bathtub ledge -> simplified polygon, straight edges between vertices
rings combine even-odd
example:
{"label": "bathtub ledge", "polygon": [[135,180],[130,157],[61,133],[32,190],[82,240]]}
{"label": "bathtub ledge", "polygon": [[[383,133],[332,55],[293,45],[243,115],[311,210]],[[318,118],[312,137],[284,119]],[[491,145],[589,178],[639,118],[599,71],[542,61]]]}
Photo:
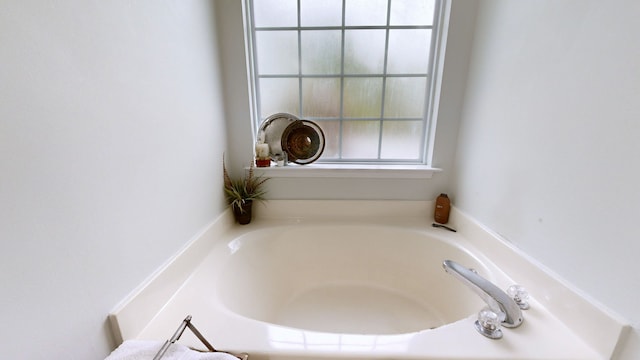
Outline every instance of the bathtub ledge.
{"label": "bathtub ledge", "polygon": [[[315,348],[316,358],[339,357],[353,360],[379,358],[384,359],[548,359],[609,359],[615,354],[618,344],[631,327],[625,320],[579,291],[505,240],[456,208],[452,210],[450,225],[459,231],[455,233],[431,228],[433,201],[377,201],[271,200],[255,209],[255,219],[250,225],[242,226],[235,225],[230,211],[226,211],[193,239],[177,254],[114,308],[109,316],[116,341],[138,338],[164,340],[170,336],[185,316],[191,313],[195,325],[215,346],[226,350],[250,352],[252,360],[313,359],[309,354],[309,348]],[[400,226],[404,228],[438,232],[443,238],[464,243],[465,247],[477,250],[484,259],[488,259],[512,280],[527,287],[532,296],[532,309],[525,312],[525,323],[517,329],[506,329],[504,338],[499,341],[489,340],[477,334],[473,328],[474,316],[435,329],[400,335],[347,335],[341,336],[276,326],[241,317],[228,311],[216,309],[216,322],[207,320],[212,308],[210,296],[202,296],[202,288],[195,279],[205,271],[217,271],[208,258],[228,251],[229,240],[247,231],[284,225],[349,223]],[[180,342],[188,345],[199,346],[198,340],[186,333]],[[321,343],[313,343],[314,339],[323,339]],[[235,324],[231,330],[227,324]]]}

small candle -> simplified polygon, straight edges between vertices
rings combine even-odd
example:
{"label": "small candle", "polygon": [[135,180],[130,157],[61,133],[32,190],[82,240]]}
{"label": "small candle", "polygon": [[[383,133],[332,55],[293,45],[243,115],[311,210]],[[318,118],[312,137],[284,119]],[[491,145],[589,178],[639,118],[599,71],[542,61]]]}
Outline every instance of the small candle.
{"label": "small candle", "polygon": [[275,161],[276,159],[276,166],[283,166],[287,165],[287,154],[285,151],[285,153],[277,155]]}
{"label": "small candle", "polygon": [[259,143],[255,145],[256,157],[259,158],[268,158],[269,156],[269,145],[265,143]]}

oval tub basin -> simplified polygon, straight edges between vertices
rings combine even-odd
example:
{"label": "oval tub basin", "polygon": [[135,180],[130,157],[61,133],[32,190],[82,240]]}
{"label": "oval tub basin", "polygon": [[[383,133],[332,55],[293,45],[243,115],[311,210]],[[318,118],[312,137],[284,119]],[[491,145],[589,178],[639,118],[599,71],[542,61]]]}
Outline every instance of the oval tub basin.
{"label": "oval tub basin", "polygon": [[492,279],[485,266],[476,258],[444,237],[438,237],[424,232],[377,226],[361,226],[345,225],[266,228],[244,234],[228,244],[232,252],[222,265],[215,282],[220,303],[233,313],[254,320],[290,327],[320,332],[354,334],[400,334],[435,328],[465,318],[479,310],[483,305],[481,300],[442,269],[443,259],[453,259],[476,270],[488,279]]}

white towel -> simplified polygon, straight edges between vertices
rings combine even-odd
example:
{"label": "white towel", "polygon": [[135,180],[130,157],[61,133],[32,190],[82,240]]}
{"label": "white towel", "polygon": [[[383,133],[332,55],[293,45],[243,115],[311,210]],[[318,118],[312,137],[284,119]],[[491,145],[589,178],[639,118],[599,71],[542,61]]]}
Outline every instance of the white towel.
{"label": "white towel", "polygon": [[[104,360],[152,360],[164,343],[165,342],[138,340],[126,340]],[[175,343],[171,345],[162,358],[162,360],[239,360],[230,354],[219,352],[200,352],[192,350],[185,346]]]}

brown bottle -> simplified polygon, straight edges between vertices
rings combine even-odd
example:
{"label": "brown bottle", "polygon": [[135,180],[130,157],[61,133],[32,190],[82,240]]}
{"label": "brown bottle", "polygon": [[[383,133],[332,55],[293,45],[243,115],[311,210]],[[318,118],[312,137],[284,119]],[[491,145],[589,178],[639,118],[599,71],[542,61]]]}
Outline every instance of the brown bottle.
{"label": "brown bottle", "polygon": [[446,224],[448,222],[450,210],[450,200],[446,194],[442,193],[437,197],[436,201],[434,217],[435,222],[442,224]]}

